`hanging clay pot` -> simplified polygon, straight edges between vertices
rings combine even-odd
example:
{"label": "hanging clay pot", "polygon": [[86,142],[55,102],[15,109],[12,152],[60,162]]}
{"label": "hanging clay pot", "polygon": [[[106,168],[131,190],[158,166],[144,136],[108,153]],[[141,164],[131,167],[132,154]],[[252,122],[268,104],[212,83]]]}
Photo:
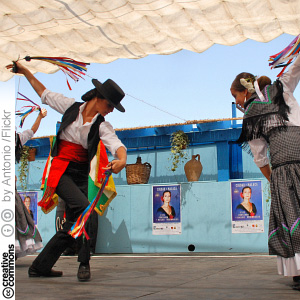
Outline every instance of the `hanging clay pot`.
{"label": "hanging clay pot", "polygon": [[198,154],[196,155],[192,155],[192,159],[185,164],[184,168],[187,179],[189,182],[194,181],[198,181],[198,180],[200,177],[203,167],[200,161],[200,155]]}

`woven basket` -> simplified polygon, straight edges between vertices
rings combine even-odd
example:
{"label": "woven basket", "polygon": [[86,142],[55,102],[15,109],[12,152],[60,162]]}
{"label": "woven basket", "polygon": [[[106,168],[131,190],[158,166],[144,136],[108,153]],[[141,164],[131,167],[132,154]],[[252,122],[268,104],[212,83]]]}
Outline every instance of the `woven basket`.
{"label": "woven basket", "polygon": [[144,184],[148,183],[149,177],[150,177],[151,165],[147,162],[143,164],[141,162],[141,157],[137,157],[137,162],[134,164],[127,164],[126,167],[126,173],[127,183],[130,184]]}

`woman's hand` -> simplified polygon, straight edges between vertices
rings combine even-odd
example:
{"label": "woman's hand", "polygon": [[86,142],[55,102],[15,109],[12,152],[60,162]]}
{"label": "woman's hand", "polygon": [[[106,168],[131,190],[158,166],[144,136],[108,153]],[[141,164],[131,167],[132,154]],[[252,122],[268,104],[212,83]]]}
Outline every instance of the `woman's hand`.
{"label": "woman's hand", "polygon": [[47,114],[47,110],[43,108],[42,108],[36,120],[32,126],[31,129],[35,134],[38,129],[40,125],[41,121]]}
{"label": "woman's hand", "polygon": [[120,172],[126,165],[127,157],[126,149],[122,146],[118,148],[116,152],[118,159],[110,161],[106,168],[102,168],[105,170],[109,170],[110,168],[112,172],[116,174]]}
{"label": "woman's hand", "polygon": [[47,110],[44,108],[42,108],[39,114],[40,114],[41,118],[43,118],[47,116]]}
{"label": "woman's hand", "polygon": [[12,64],[7,65],[6,68],[11,70],[13,73],[14,64],[16,68],[16,73],[24,75],[33,88],[40,97],[41,97],[43,93],[46,88],[40,81],[36,79],[29,69],[28,69],[21,64],[21,63],[17,61]]}
{"label": "woman's hand", "polygon": [[102,168],[105,170],[110,170],[114,173],[116,174],[120,172],[126,165],[126,161],[122,160],[121,160],[115,159],[117,160],[112,160],[112,161],[108,163],[107,167]]}
{"label": "woman's hand", "polygon": [[16,69],[16,73],[18,74],[22,74],[25,75],[25,73],[29,71],[26,67],[25,67],[19,62],[17,61],[13,63],[6,66],[7,69],[11,69],[10,70],[12,73],[15,66]]}

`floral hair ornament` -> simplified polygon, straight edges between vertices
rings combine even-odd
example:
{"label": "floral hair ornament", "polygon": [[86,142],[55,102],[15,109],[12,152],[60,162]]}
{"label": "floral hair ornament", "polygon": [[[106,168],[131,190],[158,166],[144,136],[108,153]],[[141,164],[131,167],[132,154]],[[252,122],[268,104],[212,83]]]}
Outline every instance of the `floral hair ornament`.
{"label": "floral hair ornament", "polygon": [[251,78],[246,78],[248,79],[241,78],[240,81],[241,85],[245,87],[250,93],[254,93],[255,91],[255,89],[251,80]]}

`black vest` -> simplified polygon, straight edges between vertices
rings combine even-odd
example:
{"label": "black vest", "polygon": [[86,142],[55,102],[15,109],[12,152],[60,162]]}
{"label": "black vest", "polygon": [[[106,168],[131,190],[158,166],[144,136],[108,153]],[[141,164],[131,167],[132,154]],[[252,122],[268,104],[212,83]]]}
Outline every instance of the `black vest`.
{"label": "black vest", "polygon": [[[52,157],[57,156],[58,152],[58,146],[60,133],[69,125],[76,120],[77,117],[79,112],[79,107],[85,103],[78,102],[76,102],[66,110],[62,118],[62,121],[59,129],[57,133],[57,137],[55,142],[52,148]],[[96,120],[91,127],[88,136],[88,157],[89,163],[97,152],[97,147],[100,140],[99,133],[99,127],[101,123],[105,120],[103,116],[99,115]]]}

